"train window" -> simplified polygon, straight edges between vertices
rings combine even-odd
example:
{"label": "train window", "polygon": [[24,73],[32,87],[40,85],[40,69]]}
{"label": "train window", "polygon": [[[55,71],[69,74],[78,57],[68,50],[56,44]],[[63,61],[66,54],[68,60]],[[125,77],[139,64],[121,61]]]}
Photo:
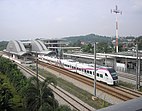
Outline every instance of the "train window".
{"label": "train window", "polygon": [[100,77],[103,78],[103,74],[100,74]]}
{"label": "train window", "polygon": [[90,74],[92,74],[92,71],[90,71]]}
{"label": "train window", "polygon": [[108,76],[106,72],[105,75],[106,76]]}
{"label": "train window", "polygon": [[86,74],[86,69],[85,72]]}
{"label": "train window", "polygon": [[88,73],[89,73],[88,69],[87,72]]}
{"label": "train window", "polygon": [[99,73],[97,73],[98,78],[99,77]]}

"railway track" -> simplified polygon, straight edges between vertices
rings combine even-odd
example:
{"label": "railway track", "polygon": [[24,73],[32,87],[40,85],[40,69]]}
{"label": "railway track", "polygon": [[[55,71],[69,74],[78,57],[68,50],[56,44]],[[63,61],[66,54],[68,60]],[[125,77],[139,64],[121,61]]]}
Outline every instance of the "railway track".
{"label": "railway track", "polygon": [[[69,104],[74,108],[79,111],[90,111],[95,110],[95,109],[86,104],[82,103],[79,99],[75,98],[67,92],[62,89],[61,88],[57,86],[55,88],[51,83],[50,88],[52,88],[53,92]],[[23,65],[16,63],[18,66],[29,74],[33,76],[37,76],[36,75],[35,71],[32,70],[28,68],[23,66]],[[39,75],[38,74],[39,80],[45,80],[45,78],[43,76]]]}
{"label": "railway track", "polygon": [[[136,75],[131,74],[130,73],[128,77],[126,74],[125,74],[121,72],[119,72],[118,75],[125,78],[136,81]],[[140,82],[142,82],[142,76],[140,76]]]}
{"label": "railway track", "polygon": [[[128,101],[127,100],[136,98],[142,96],[142,93],[141,93],[137,91],[131,90],[127,88],[115,86],[111,87],[113,86],[108,86],[108,85],[100,83],[101,82],[96,82],[96,88],[107,93],[124,101]],[[68,76],[83,83],[88,85],[92,87],[94,87],[94,81],[88,78],[82,76],[76,73],[71,72],[61,67],[57,67],[57,66],[41,62],[39,62],[39,64],[49,68],[63,74]]]}

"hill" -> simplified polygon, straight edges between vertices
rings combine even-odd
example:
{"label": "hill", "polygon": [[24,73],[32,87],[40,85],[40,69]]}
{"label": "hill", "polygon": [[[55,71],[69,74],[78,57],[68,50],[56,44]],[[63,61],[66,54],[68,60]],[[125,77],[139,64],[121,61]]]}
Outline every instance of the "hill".
{"label": "hill", "polygon": [[111,42],[111,37],[102,36],[93,34],[88,34],[90,35],[78,36],[66,37],[62,38],[64,39],[68,42],[70,43],[74,43],[78,41],[91,43],[98,42]]}

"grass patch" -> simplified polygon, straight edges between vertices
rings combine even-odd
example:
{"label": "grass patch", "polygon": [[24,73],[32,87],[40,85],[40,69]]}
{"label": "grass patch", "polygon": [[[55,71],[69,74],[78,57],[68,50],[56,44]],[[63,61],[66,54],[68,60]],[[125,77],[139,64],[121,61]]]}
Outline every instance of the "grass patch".
{"label": "grass patch", "polygon": [[[119,80],[119,85],[122,86],[127,87],[132,89],[136,89],[136,85],[134,85],[134,84],[122,81]],[[138,91],[142,92],[142,87],[141,85]]]}
{"label": "grass patch", "polygon": [[[39,74],[45,77],[49,76],[54,78],[55,80],[56,78],[57,84],[57,85],[63,89],[79,98],[81,100],[88,104],[96,109],[98,109],[106,107],[111,105],[111,104],[103,100],[98,98],[99,99],[93,100],[92,99],[92,94],[91,94],[84,90],[74,85],[73,84],[73,83],[68,82],[63,79],[58,77],[53,74],[50,73],[43,69],[40,69],[39,67]],[[31,67],[34,69],[36,68]]]}
{"label": "grass patch", "polygon": [[119,80],[119,85],[133,89],[135,88],[135,85],[131,83],[126,82]]}

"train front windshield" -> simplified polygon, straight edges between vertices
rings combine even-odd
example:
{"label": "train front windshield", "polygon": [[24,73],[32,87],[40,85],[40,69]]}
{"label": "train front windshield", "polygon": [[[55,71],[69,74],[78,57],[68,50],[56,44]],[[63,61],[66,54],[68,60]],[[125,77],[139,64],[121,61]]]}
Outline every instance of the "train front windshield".
{"label": "train front windshield", "polygon": [[116,71],[112,68],[108,68],[108,70],[110,73],[113,79],[113,80],[117,80],[118,78]]}

